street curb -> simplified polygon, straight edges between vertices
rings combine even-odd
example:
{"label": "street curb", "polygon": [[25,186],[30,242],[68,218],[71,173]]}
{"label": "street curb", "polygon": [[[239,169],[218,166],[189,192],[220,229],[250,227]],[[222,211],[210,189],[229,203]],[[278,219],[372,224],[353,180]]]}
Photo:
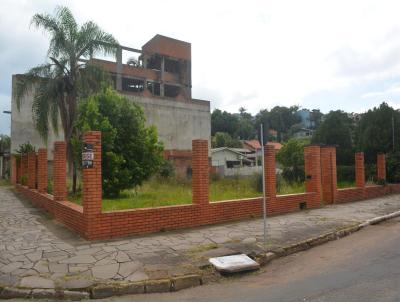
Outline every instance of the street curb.
{"label": "street curb", "polygon": [[[81,290],[77,291],[59,288],[51,289],[15,287],[3,286],[0,283],[0,299],[27,298],[44,298],[63,299],[77,301],[84,299],[98,299],[129,294],[134,294],[172,292],[201,285],[204,283],[202,276],[195,274],[191,274],[167,279],[148,280],[141,282],[102,282]],[[328,242],[345,237],[366,227],[372,225],[400,216],[400,210],[386,215],[375,217],[364,222],[338,230],[307,239],[303,241],[273,250],[257,254],[254,257],[261,266],[264,266],[275,259],[310,249]]]}

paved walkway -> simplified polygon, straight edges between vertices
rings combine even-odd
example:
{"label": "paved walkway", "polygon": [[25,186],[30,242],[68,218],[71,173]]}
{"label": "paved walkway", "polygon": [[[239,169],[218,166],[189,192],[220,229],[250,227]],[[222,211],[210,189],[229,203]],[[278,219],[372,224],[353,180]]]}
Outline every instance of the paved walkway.
{"label": "paved walkway", "polygon": [[[221,255],[239,251],[248,253],[258,249],[263,237],[263,224],[261,219],[257,219],[239,222],[143,236],[139,236],[117,240],[90,242],[80,238],[52,219],[8,188],[0,187],[0,284],[7,285],[47,288],[61,287],[74,289],[88,286],[96,280],[118,280],[135,281],[166,278],[197,272],[209,256]],[[389,213],[400,209],[400,194],[359,202],[330,206],[321,209],[300,212],[268,218],[268,249],[287,245],[340,228],[358,223],[374,217]]]}

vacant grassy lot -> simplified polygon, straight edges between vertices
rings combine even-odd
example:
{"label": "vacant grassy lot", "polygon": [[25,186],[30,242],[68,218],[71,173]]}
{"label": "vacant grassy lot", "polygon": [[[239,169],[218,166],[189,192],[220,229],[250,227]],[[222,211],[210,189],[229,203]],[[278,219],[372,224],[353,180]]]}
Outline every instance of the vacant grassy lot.
{"label": "vacant grassy lot", "polygon": [[[129,209],[188,204],[192,203],[192,197],[191,182],[184,183],[173,180],[162,180],[154,179],[145,183],[136,190],[126,190],[122,192],[118,198],[107,199],[103,199],[102,207],[104,211]],[[256,190],[254,183],[254,179],[250,178],[244,178],[242,179],[223,179],[211,181],[210,186],[210,201],[215,202],[219,201],[237,199],[257,197],[261,197],[262,193]],[[304,184],[300,184],[290,185],[284,184],[278,187],[278,194],[288,194],[304,192]],[[69,200],[76,203],[81,204],[81,195],[69,195]]]}

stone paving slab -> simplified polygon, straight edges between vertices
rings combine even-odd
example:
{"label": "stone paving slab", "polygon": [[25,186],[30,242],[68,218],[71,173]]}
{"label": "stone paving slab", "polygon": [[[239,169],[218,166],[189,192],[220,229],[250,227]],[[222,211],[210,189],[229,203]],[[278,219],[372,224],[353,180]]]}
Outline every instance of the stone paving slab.
{"label": "stone paving slab", "polygon": [[[252,255],[262,251],[261,244],[263,240],[263,223],[261,219],[256,219],[142,236],[104,241],[89,242],[79,237],[35,207],[19,195],[13,192],[10,188],[0,187],[0,286],[6,287],[35,285],[47,291],[35,292],[35,295],[51,295],[53,288],[64,288],[68,290],[82,290],[102,282],[150,282],[146,288],[150,291],[157,291],[165,287],[185,287],[187,280],[173,282],[183,275],[191,276],[195,281],[207,264],[207,258],[214,255],[223,255],[241,253]],[[316,236],[354,225],[374,217],[400,210],[400,195],[392,195],[365,201],[329,206],[323,208],[267,218],[267,251],[297,243]],[[155,279],[162,280],[157,283],[150,283]],[[166,280],[172,280],[169,286]],[[23,289],[20,294],[26,294]]]}

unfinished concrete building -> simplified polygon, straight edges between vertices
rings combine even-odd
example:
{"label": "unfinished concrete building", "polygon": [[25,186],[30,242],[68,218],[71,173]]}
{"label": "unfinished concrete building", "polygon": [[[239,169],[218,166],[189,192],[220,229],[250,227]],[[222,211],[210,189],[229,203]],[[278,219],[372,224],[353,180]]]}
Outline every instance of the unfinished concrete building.
{"label": "unfinished concrete building", "polygon": [[[144,111],[148,125],[155,125],[158,131],[159,139],[164,143],[165,157],[174,162],[178,176],[184,176],[190,173],[191,161],[191,139],[205,139],[210,140],[211,131],[210,116],[210,101],[192,99],[191,58],[191,44],[186,42],[160,35],[156,35],[139,49],[122,46],[118,47],[116,57],[114,61],[92,58],[91,62],[103,68],[111,74],[114,86],[117,91],[142,107]],[[33,94],[29,93],[25,99],[21,111],[17,110],[14,97],[12,103],[12,123],[11,128],[12,150],[17,149],[20,144],[29,141],[38,148],[45,145],[39,136],[34,130],[31,113]],[[53,141],[64,136],[51,134],[46,147],[51,148]],[[129,53],[137,55],[129,58]],[[13,75],[14,82],[17,75]]]}

